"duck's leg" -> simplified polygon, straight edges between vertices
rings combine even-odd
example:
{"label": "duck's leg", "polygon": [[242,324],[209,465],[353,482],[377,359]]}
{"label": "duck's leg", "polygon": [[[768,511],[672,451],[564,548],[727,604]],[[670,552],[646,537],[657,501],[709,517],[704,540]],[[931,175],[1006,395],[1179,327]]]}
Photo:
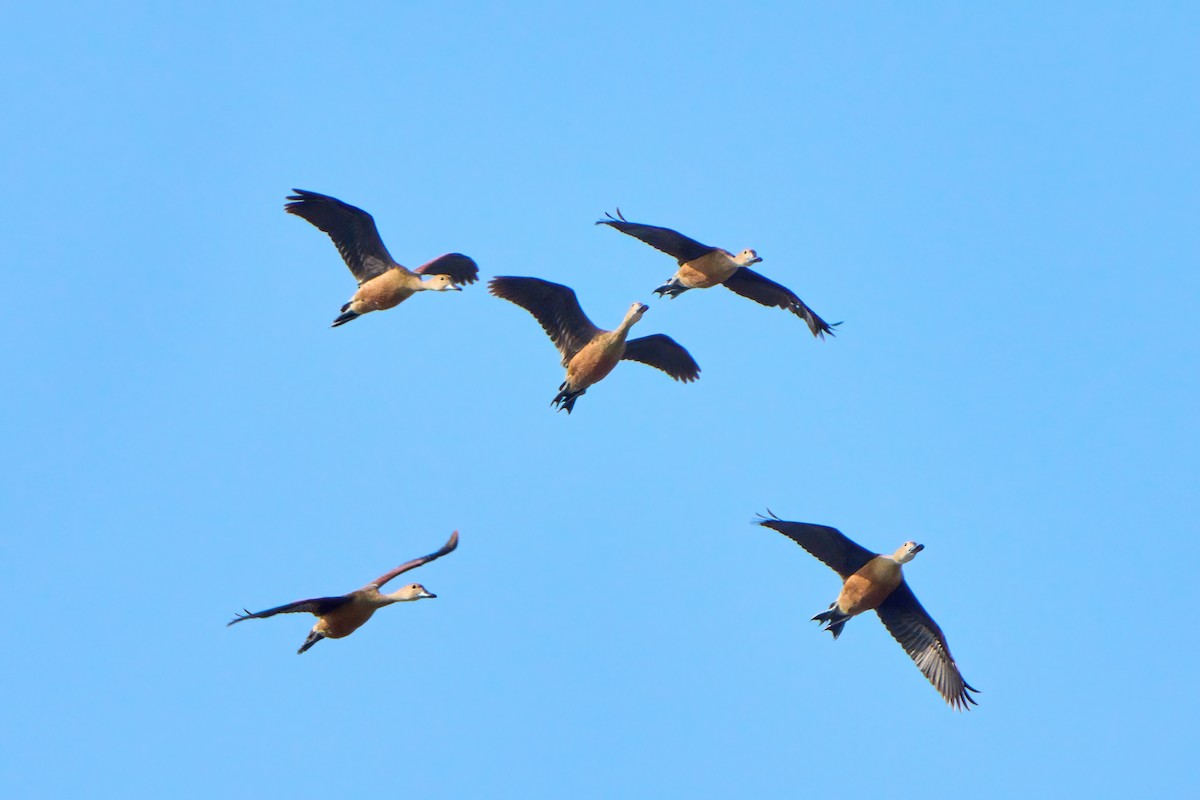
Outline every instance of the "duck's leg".
{"label": "duck's leg", "polygon": [[827,630],[831,632],[835,640],[838,638],[845,624],[853,616],[844,613],[838,609],[836,600],[827,611],[818,614],[812,617],[812,621],[817,621],[822,623],[822,629]]}
{"label": "duck's leg", "polygon": [[308,636],[303,644],[296,653],[298,654],[302,654],[318,642],[327,637],[321,633],[314,629],[309,632]]}
{"label": "duck's leg", "polygon": [[677,274],[665,283],[654,290],[654,293],[661,297],[666,296],[672,299],[686,291],[690,288],[680,283]]}
{"label": "duck's leg", "polygon": [[563,382],[559,387],[559,391],[552,401],[551,405],[557,406],[559,411],[565,410],[570,414],[577,398],[586,392],[586,389],[576,391],[569,388],[567,382]]}
{"label": "duck's leg", "polygon": [[352,302],[348,302],[341,307],[341,314],[333,322],[331,327],[337,327],[346,323],[362,315],[358,312],[351,310]]}

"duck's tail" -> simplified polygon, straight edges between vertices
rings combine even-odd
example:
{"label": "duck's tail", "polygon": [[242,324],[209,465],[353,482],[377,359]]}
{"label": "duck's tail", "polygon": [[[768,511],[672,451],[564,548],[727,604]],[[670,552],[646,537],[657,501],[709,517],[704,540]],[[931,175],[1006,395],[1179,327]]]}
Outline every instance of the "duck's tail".
{"label": "duck's tail", "polygon": [[812,620],[822,623],[822,630],[827,630],[831,632],[836,641],[846,623],[853,616],[842,613],[837,607],[837,603],[833,602],[827,611],[815,615]]}

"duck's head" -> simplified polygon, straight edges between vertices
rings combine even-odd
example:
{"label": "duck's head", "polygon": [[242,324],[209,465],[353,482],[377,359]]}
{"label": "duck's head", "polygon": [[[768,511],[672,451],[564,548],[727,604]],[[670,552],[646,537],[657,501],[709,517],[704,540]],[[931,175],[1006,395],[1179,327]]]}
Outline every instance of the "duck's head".
{"label": "duck's head", "polygon": [[741,266],[747,266],[758,263],[762,260],[753,249],[745,249],[734,258],[734,261]]}
{"label": "duck's head", "polygon": [[428,598],[436,598],[436,595],[428,591],[420,583],[414,583],[403,587],[395,592],[392,593],[388,596],[399,602],[412,601]]}
{"label": "duck's head", "polygon": [[915,541],[909,541],[901,545],[893,555],[893,559],[898,563],[902,564],[910,562],[918,553],[924,549],[924,545],[916,543]]}
{"label": "duck's head", "polygon": [[443,274],[437,274],[424,281],[423,280],[424,288],[431,291],[461,291],[461,287],[456,284],[449,275]]}

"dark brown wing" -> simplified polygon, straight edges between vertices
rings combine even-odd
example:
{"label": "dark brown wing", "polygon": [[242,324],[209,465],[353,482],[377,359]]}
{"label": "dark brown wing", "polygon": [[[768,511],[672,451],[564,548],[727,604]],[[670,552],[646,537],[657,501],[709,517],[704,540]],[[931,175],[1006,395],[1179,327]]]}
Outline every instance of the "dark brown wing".
{"label": "dark brown wing", "polygon": [[902,582],[876,610],[878,615],[889,632],[901,645],[921,671],[948,703],[957,710],[969,710],[969,706],[977,704],[970,693],[979,691],[965,681],[952,657],[942,631],[920,604],[906,582]]}
{"label": "dark brown wing", "polygon": [[285,210],[308,221],[319,229],[329,235],[345,262],[360,284],[400,265],[395,262],[384,245],[371,215],[363,210],[326,195],[302,190],[293,189],[296,194],[287,198],[290,202],[285,205]]}
{"label": "dark brown wing", "polygon": [[391,570],[368,584],[380,587],[404,572],[414,569],[439,558],[455,550],[458,545],[459,536],[457,531],[454,531],[444,546],[434,553],[407,562]]}
{"label": "dark brown wing", "polygon": [[803,303],[795,293],[783,286],[745,267],[741,267],[723,282],[725,286],[736,293],[766,306],[785,308],[805,320],[814,336],[823,338],[825,334],[834,335],[832,328],[842,323],[828,324]]}
{"label": "dark brown wing", "polygon": [[450,253],[438,257],[421,266],[413,271],[419,274],[430,275],[447,274],[454,283],[462,285],[474,283],[478,278],[478,268],[476,262],[469,257],[459,253]]}
{"label": "dark brown wing", "polygon": [[768,512],[769,516],[760,515],[756,523],[777,531],[790,538],[810,553],[835,571],[844,579],[855,573],[877,555],[854,542],[833,527],[806,523],[785,521]]}
{"label": "dark brown wing", "polygon": [[698,379],[700,368],[688,351],[668,336],[661,334],[655,334],[627,341],[623,359],[636,361],[656,368],[666,373],[677,381],[690,382]]}
{"label": "dark brown wing", "polygon": [[585,345],[602,331],[591,322],[581,308],[574,291],[568,287],[536,278],[524,277],[499,276],[489,281],[489,290],[491,294],[514,303],[529,311],[539,322],[563,356],[564,365]]}
{"label": "dark brown wing", "polygon": [[240,614],[230,621],[227,626],[249,619],[259,619],[266,618],[283,613],[310,613],[319,616],[327,613],[350,601],[349,596],[312,598],[295,602],[258,612],[251,612],[244,610],[245,614]]}
{"label": "dark brown wing", "polygon": [[672,229],[626,221],[618,208],[616,218],[608,214],[609,219],[599,221],[595,224],[604,224],[616,229],[676,258],[681,265],[716,249],[698,242]]}

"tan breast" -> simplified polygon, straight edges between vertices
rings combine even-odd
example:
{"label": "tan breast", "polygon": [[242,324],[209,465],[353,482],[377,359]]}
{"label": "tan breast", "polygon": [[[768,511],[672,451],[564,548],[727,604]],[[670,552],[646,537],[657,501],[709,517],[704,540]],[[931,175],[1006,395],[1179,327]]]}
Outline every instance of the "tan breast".
{"label": "tan breast", "polygon": [[844,613],[854,615],[876,608],[896,589],[900,582],[902,574],[900,565],[887,556],[876,556],[859,570],[847,579],[837,601],[838,609]]}
{"label": "tan breast", "polygon": [[390,309],[412,296],[416,291],[412,283],[421,280],[396,269],[392,269],[362,284],[352,299],[351,308],[358,313]]}
{"label": "tan breast", "polygon": [[567,366],[567,381],[572,389],[583,389],[603,379],[613,370],[623,355],[625,348],[624,338],[617,342],[615,335],[609,331],[598,336],[580,350],[571,360]]}
{"label": "tan breast", "polygon": [[677,272],[677,278],[685,286],[692,288],[708,288],[722,283],[732,275],[739,267],[733,260],[727,252],[716,250],[682,265]]}

